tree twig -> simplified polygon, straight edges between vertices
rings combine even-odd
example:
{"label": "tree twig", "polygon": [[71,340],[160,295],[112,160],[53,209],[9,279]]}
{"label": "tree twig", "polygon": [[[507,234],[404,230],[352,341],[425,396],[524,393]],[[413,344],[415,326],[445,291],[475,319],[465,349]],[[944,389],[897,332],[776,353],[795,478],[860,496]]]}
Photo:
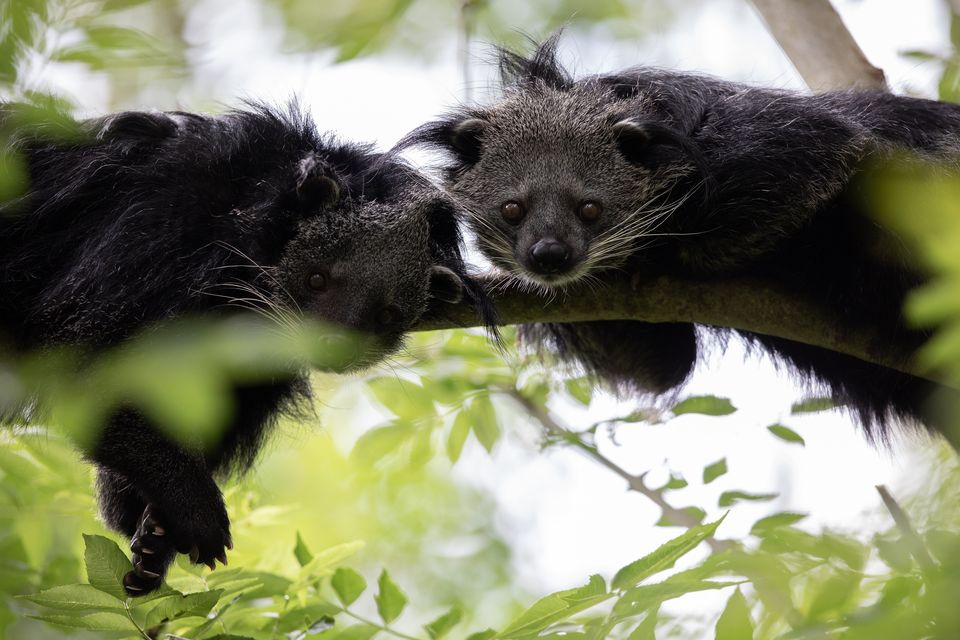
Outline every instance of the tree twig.
{"label": "tree twig", "polygon": [[769,31],[786,54],[810,89],[818,91],[853,88],[887,90],[884,72],[870,63],[846,27],[829,0],[750,0],[767,25]]}
{"label": "tree twig", "polygon": [[[594,446],[588,444],[576,433],[563,425],[544,407],[526,397],[517,388],[507,388],[502,391],[521,405],[525,412],[539,422],[547,433],[560,438],[571,444],[580,452],[619,476],[626,481],[629,490],[639,493],[657,505],[661,510],[663,516],[678,525],[688,529],[700,524],[699,520],[690,513],[672,506],[666,499],[664,489],[652,489],[644,482],[644,475],[634,475],[618,465],[605,456]],[[704,540],[715,553],[732,548],[732,542],[725,540],[719,540],[711,536]]]}

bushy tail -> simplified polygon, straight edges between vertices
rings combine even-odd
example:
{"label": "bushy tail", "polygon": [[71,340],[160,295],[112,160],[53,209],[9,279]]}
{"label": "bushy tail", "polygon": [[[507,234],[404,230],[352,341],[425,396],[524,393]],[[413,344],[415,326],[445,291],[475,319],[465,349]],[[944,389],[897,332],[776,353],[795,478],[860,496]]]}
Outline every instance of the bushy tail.
{"label": "bushy tail", "polygon": [[772,336],[738,332],[748,343],[760,346],[777,360],[787,365],[804,379],[823,385],[829,392],[835,403],[851,411],[871,440],[886,442],[893,428],[915,429],[921,426],[943,434],[955,448],[960,443],[952,432],[951,416],[943,412],[940,400],[950,401],[957,393],[933,382],[836,352]]}
{"label": "bushy tail", "polygon": [[[778,362],[786,365],[804,381],[820,385],[836,404],[850,411],[872,441],[886,442],[893,429],[917,429],[922,426],[944,435],[954,447],[960,448],[960,438],[955,430],[960,424],[944,407],[960,407],[960,393],[924,379],[832,351],[776,337],[736,331],[748,344],[761,348]],[[653,324],[635,321],[597,321],[577,323],[521,325],[520,333],[521,342],[534,348],[543,355],[580,366],[600,383],[622,396],[668,393],[681,385],[691,374],[698,357],[698,341],[695,325],[686,323]]]}

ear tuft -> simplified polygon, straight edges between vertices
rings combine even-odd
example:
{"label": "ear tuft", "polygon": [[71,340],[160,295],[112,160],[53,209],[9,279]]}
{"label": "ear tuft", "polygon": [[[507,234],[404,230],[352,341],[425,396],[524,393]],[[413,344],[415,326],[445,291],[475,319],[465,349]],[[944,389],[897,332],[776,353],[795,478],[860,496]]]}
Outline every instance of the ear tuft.
{"label": "ear tuft", "polygon": [[446,267],[438,265],[433,265],[429,271],[429,291],[431,299],[440,301],[451,304],[455,304],[461,301],[464,295],[464,284],[461,278],[452,270]]}
{"label": "ear tuft", "polygon": [[328,164],[311,153],[300,162],[296,187],[296,195],[301,208],[314,211],[332,207],[340,200],[340,189],[335,179],[331,176],[335,174]]}
{"label": "ear tuft", "polygon": [[152,112],[126,111],[113,115],[103,121],[102,127],[98,133],[98,138],[104,140],[159,140],[176,137],[178,130],[177,123],[165,113]]}
{"label": "ear tuft", "polygon": [[648,166],[654,164],[671,162],[681,159],[684,155],[684,143],[681,136],[676,132],[659,124],[649,123],[642,123],[632,119],[628,119],[620,121],[613,125],[611,130],[618,149],[627,161],[633,164]]}
{"label": "ear tuft", "polygon": [[652,136],[645,126],[633,120],[628,119],[616,123],[612,128],[614,140],[622,155],[630,162],[636,164],[641,163],[647,146],[652,142]]}
{"label": "ear tuft", "polygon": [[482,149],[482,136],[488,124],[486,121],[476,118],[469,118],[454,125],[449,136],[449,142],[454,151],[459,155],[461,159],[469,164],[474,164],[479,160]]}
{"label": "ear tuft", "polygon": [[339,187],[333,179],[325,176],[310,176],[299,181],[297,185],[297,196],[304,208],[321,209],[332,207],[339,201]]}

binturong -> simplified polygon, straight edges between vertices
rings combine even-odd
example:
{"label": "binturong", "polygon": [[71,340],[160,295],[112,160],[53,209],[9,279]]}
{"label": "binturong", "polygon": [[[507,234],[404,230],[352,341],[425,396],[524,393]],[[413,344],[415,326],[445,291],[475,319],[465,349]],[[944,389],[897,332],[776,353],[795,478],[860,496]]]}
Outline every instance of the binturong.
{"label": "binturong", "polygon": [[[917,163],[956,163],[960,156],[960,106],[876,92],[849,91],[809,95],[749,86],[698,75],[641,67],[576,79],[558,63],[556,35],[527,56],[501,52],[502,95],[490,105],[461,107],[409,134],[400,146],[422,145],[444,151],[447,189],[464,207],[481,251],[501,270],[523,285],[557,293],[574,284],[593,285],[621,276],[637,281],[663,275],[707,280],[735,276],[763,277],[837,315],[845,326],[874,328],[904,363],[928,335],[908,328],[901,313],[905,294],[925,279],[905,245],[869,213],[867,179],[871,168],[893,164],[906,153]],[[620,320],[522,326],[522,340],[583,368],[622,394],[672,394],[690,375],[707,342],[722,342],[728,332],[681,323],[654,324]],[[914,428],[920,423],[943,430],[927,403],[937,384],[836,352],[767,335],[734,332],[849,410],[873,438],[884,439],[894,425]]]}
{"label": "binturong", "polygon": [[[311,119],[294,106],[281,110],[255,104],[217,117],[187,113],[127,112],[72,124],[71,138],[58,139],[56,127],[19,126],[16,106],[6,105],[2,121],[24,162],[28,179],[25,193],[2,206],[0,224],[0,336],[15,353],[75,344],[96,354],[157,323],[200,313],[225,318],[252,311],[271,318],[318,320],[368,336],[336,368],[349,371],[374,364],[400,347],[405,333],[427,315],[442,313],[445,304],[467,299],[492,321],[482,290],[470,278],[463,263],[455,204],[430,182],[391,155],[319,134]],[[198,450],[173,441],[132,402],[114,410],[85,454],[97,467],[100,509],[108,525],[132,539],[134,569],[123,578],[128,593],[138,596],[158,588],[176,552],[189,553],[193,562],[214,566],[232,544],[227,512],[215,478],[249,467],[277,416],[309,392],[305,373],[293,369],[286,375],[234,382],[232,418],[215,447]]]}

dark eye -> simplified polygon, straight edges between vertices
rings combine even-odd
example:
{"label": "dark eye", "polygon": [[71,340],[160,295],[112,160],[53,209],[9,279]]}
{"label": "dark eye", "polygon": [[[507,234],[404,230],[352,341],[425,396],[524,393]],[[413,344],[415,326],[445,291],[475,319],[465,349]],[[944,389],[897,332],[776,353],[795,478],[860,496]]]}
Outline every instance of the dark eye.
{"label": "dark eye", "polygon": [[394,305],[389,305],[379,310],[375,316],[375,321],[378,327],[383,328],[387,328],[392,327],[398,324],[402,318],[402,314],[399,308]]}
{"label": "dark eye", "polygon": [[310,288],[315,291],[325,291],[327,287],[327,278],[325,274],[317,272],[319,273],[314,273],[309,276],[307,283]]}
{"label": "dark eye", "polygon": [[501,206],[501,215],[506,221],[512,224],[518,223],[523,217],[525,212],[522,205],[515,201],[508,201]]}
{"label": "dark eye", "polygon": [[578,211],[578,215],[583,222],[588,223],[595,222],[600,216],[602,212],[602,208],[600,204],[592,201],[588,201],[581,204]]}

